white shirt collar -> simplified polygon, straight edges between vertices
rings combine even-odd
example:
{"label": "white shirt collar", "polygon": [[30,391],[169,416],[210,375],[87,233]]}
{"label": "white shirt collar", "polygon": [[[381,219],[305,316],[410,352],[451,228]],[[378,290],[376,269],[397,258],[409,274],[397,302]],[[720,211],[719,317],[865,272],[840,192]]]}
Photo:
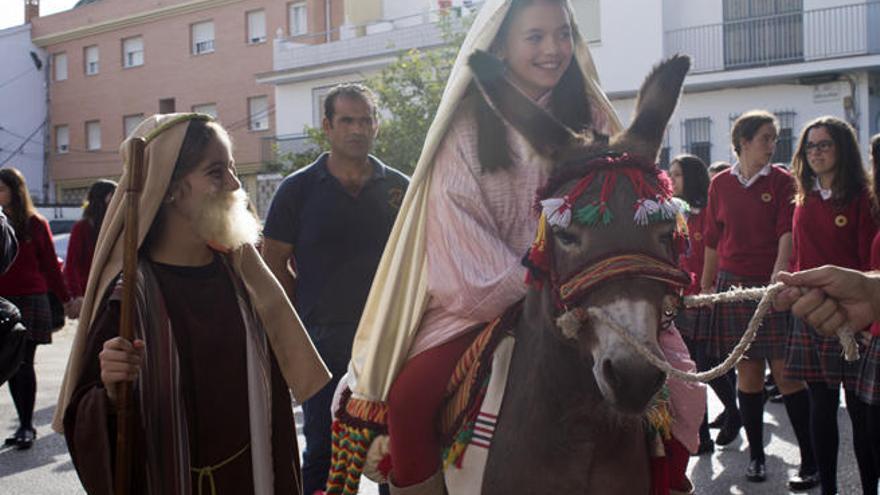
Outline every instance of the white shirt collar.
{"label": "white shirt collar", "polygon": [[823,200],[829,200],[833,194],[833,190],[829,188],[829,189],[822,188],[821,184],[818,177],[814,177],[814,183],[813,190],[819,192]]}
{"label": "white shirt collar", "polygon": [[754,174],[751,178],[747,179],[743,176],[741,170],[742,168],[740,162],[737,161],[731,168],[731,174],[736,177],[739,182],[746,188],[747,188],[754,184],[759,178],[770,174],[772,165],[769,163],[762,168],[758,173]]}

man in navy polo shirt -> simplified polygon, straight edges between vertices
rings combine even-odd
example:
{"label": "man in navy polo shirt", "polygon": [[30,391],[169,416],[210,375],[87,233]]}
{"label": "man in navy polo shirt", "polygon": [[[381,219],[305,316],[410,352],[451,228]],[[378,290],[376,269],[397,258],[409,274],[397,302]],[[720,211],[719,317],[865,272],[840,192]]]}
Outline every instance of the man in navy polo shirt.
{"label": "man in navy polo shirt", "polygon": [[[329,471],[331,452],[331,405],[333,393],[350,360],[354,335],[378,264],[409,181],[408,177],[368,154],[379,129],[374,96],[368,88],[358,84],[345,84],[333,88],[327,95],[324,106],[323,130],[330,143],[330,151],[321,155],[315,162],[285,178],[274,196],[266,219],[262,255],[294,304],[321,356],[333,374],[333,379],[317,394],[303,404],[306,444],[303,463],[304,493],[308,495],[324,489]],[[289,262],[294,259],[295,276]]]}

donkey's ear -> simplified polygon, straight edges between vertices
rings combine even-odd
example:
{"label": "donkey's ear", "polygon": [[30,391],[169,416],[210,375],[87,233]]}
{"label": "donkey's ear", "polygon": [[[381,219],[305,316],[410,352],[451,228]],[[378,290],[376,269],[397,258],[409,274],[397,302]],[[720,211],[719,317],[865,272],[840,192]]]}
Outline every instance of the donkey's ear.
{"label": "donkey's ear", "polygon": [[468,63],[474,75],[478,87],[486,100],[496,113],[520,132],[529,142],[536,151],[545,156],[554,158],[570,147],[584,142],[585,137],[574,132],[537,105],[529,98],[509,82],[505,76],[505,68],[501,60],[486,52],[477,49],[468,59]]}
{"label": "donkey's ear", "polygon": [[685,55],[676,55],[656,66],[641,87],[636,104],[635,117],[630,127],[612,140],[612,148],[620,148],[652,158],[656,158],[668,123],[677,105],[685,77],[691,65],[691,59]]}

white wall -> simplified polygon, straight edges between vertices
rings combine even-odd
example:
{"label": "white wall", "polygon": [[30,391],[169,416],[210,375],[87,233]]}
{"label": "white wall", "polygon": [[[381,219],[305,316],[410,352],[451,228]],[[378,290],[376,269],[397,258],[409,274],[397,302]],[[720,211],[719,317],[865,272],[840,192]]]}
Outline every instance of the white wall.
{"label": "white wall", "polygon": [[606,92],[613,93],[637,90],[644,78],[653,66],[663,58],[663,27],[661,22],[663,9],[660,1],[628,0],[602,1],[600,8],[601,24],[601,41],[591,45],[591,50],[596,63],[602,85]]}
{"label": "white wall", "polygon": [[[818,89],[812,86],[805,86],[790,84],[782,84],[684,94],[675,113],[670,121],[669,131],[669,140],[672,156],[683,152],[683,123],[687,118],[711,118],[712,161],[721,160],[730,161],[734,159],[730,144],[731,117],[752,109],[764,109],[774,112],[795,111],[794,126],[795,141],[803,125],[812,119],[824,115],[831,115],[841,118],[846,118],[843,103],[845,96],[849,94],[849,86],[843,83],[833,83],[830,87]],[[611,101],[625,125],[630,123],[633,117],[635,98]]]}
{"label": "white wall", "polygon": [[429,0],[382,0],[382,15],[384,20],[393,20],[403,17],[426,13],[431,10],[436,9],[437,2]]}
{"label": "white wall", "polygon": [[[46,117],[46,91],[44,75],[47,66],[44,53],[31,43],[30,24],[0,30],[0,125],[6,130],[0,130],[0,161],[3,167],[15,167],[23,172],[32,196],[36,202],[43,202],[44,138],[44,129],[39,129]],[[30,56],[31,50],[39,55],[43,63],[43,70],[37,70]],[[37,131],[14,157],[10,158],[11,154],[35,131]]]}
{"label": "white wall", "polygon": [[294,135],[303,133],[306,126],[315,127],[314,116],[315,109],[313,89],[325,87],[347,82],[362,82],[374,73],[352,73],[344,75],[285,84],[280,84],[276,86],[275,94],[276,110],[275,114],[276,136],[283,136]]}
{"label": "white wall", "polygon": [[663,19],[664,29],[668,31],[683,28],[702,26],[712,24],[723,23],[723,2],[720,0],[715,1],[697,0],[663,0]]}

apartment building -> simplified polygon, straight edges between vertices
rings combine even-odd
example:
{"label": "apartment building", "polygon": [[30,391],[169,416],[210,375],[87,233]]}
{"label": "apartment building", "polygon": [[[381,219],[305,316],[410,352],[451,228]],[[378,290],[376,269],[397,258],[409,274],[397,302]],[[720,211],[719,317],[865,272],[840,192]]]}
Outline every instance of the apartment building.
{"label": "apartment building", "polygon": [[[848,120],[857,129],[862,143],[880,129],[880,1],[876,0],[627,0],[572,0],[576,19],[589,41],[602,84],[624,122],[631,119],[637,89],[655,63],[678,52],[691,55],[694,67],[686,80],[683,98],[670,124],[661,158],[664,163],[677,153],[692,152],[708,161],[733,159],[728,137],[733,120],[744,111],[759,107],[776,113],[783,127],[775,161],[789,162],[800,128],[814,117],[829,114]],[[309,47],[290,38],[278,38],[274,42],[273,71],[258,75],[258,81],[274,85],[277,105],[275,135],[265,140],[274,144],[263,148],[268,160],[274,150],[296,150],[304,146],[303,127],[319,125],[322,96],[336,82],[364,80],[392,60],[401,49],[432,47],[442,42],[433,12],[440,6],[479,8],[479,2],[447,1],[366,0],[346,3],[344,22],[327,43]]]}
{"label": "apartment building", "polygon": [[[693,57],[693,67],[685,82],[684,95],[668,129],[662,160],[681,152],[695,153],[706,161],[734,160],[729,135],[734,119],[743,112],[757,107],[776,113],[782,128],[774,162],[789,163],[801,128],[812,118],[829,114],[851,122],[865,148],[870,136],[880,130],[880,2],[873,0],[669,0],[647,4],[636,0],[602,1],[601,23],[606,34],[593,49],[604,86],[624,121],[630,119],[639,82],[658,59],[683,52]],[[612,27],[626,23],[639,27],[632,30],[616,30]]]}
{"label": "apartment building", "polygon": [[271,87],[256,82],[255,75],[272,69],[272,39],[330,30],[342,20],[341,0],[298,0],[289,2],[266,0],[82,0],[71,10],[32,20],[33,42],[47,52],[49,60],[49,176],[58,202],[79,203],[92,182],[99,177],[117,177],[122,172],[117,147],[144,117],[156,113],[199,111],[216,116],[231,133],[240,174],[247,191],[255,193],[256,175],[261,169],[261,137],[274,134],[275,97]]}

